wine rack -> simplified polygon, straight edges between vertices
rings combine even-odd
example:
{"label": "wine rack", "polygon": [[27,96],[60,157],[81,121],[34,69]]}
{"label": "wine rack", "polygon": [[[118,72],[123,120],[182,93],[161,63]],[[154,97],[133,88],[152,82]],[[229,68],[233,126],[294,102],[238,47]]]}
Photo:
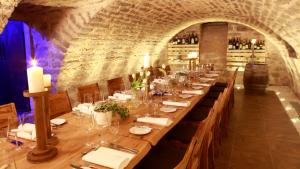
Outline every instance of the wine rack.
{"label": "wine rack", "polygon": [[[245,67],[245,66],[249,61],[252,54],[252,51],[250,50],[228,50],[227,53],[226,63],[226,67],[228,71],[233,71],[238,67],[239,67],[239,71],[244,71]],[[267,55],[265,50],[254,50],[254,56],[253,61],[257,63],[267,63],[268,56]]]}
{"label": "wine rack", "polygon": [[169,43],[168,44],[168,64],[187,64],[186,58],[187,58],[188,53],[193,52],[198,52],[199,54],[199,44],[190,44],[180,45]]}

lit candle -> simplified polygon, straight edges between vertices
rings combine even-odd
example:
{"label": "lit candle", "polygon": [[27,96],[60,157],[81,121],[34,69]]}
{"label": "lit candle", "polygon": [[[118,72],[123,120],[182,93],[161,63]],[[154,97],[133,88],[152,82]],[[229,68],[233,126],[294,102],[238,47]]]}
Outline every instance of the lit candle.
{"label": "lit candle", "polygon": [[150,57],[148,53],[147,52],[144,56],[144,68],[149,68],[150,66]]}
{"label": "lit candle", "polygon": [[146,75],[148,78],[151,74],[151,72],[149,71],[147,71]]}
{"label": "lit candle", "polygon": [[162,64],[162,68],[165,69],[166,67],[166,65],[164,64]]}
{"label": "lit candle", "polygon": [[134,73],[131,75],[134,80],[136,78],[136,74]]}
{"label": "lit candle", "polygon": [[51,87],[51,75],[49,74],[44,74],[43,76],[44,86],[47,87]]}
{"label": "lit candle", "polygon": [[42,92],[44,91],[44,85],[43,74],[43,70],[42,68],[37,66],[37,62],[36,60],[32,60],[32,63],[33,67],[27,69],[27,73],[28,83],[29,93],[33,93]]}
{"label": "lit candle", "polygon": [[251,42],[253,44],[257,43],[256,42],[256,39],[252,39]]}

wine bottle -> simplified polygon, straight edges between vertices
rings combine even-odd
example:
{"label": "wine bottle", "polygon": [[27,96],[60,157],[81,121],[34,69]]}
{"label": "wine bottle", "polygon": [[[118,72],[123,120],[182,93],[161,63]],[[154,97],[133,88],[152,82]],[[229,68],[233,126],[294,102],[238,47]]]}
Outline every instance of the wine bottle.
{"label": "wine bottle", "polygon": [[238,50],[239,49],[239,45],[240,43],[238,38],[237,37],[236,44],[236,49]]}
{"label": "wine bottle", "polygon": [[192,33],[191,38],[190,40],[191,44],[195,44],[195,41],[194,36],[195,38],[194,34],[195,33]]}
{"label": "wine bottle", "polygon": [[229,39],[228,42],[228,49],[231,50],[232,50],[232,39]]}
{"label": "wine bottle", "polygon": [[195,42],[195,44],[198,44],[199,41],[197,33],[196,33],[194,38]]}

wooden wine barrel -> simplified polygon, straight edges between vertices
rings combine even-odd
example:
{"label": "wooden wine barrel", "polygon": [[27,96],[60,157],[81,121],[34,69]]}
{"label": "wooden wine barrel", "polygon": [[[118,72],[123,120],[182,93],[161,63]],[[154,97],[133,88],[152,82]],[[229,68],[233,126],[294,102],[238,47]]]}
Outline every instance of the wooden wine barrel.
{"label": "wooden wine barrel", "polygon": [[268,77],[268,69],[267,64],[248,63],[246,65],[243,78],[244,86],[246,92],[265,92],[265,90],[268,85],[269,78]]}

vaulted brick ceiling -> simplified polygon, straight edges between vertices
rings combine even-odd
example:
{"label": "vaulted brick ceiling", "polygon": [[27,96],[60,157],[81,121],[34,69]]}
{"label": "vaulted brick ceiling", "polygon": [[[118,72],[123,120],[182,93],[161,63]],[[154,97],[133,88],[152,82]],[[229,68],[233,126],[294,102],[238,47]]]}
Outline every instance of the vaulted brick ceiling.
{"label": "vaulted brick ceiling", "polygon": [[[59,85],[63,87],[80,82],[71,80],[74,76],[88,81],[92,81],[100,78],[104,79],[113,77],[120,73],[128,73],[137,69],[142,62],[141,56],[148,50],[154,58],[158,58],[164,55],[164,51],[167,41],[179,31],[193,24],[214,21],[228,21],[243,24],[253,28],[262,33],[278,48],[283,59],[288,68],[293,80],[292,86],[296,91],[300,91],[300,61],[296,58],[300,51],[300,0],[150,0],[38,0],[23,0],[12,16],[24,20],[33,25],[46,34],[61,50],[65,52],[64,63],[59,78]],[[129,65],[133,67],[128,70],[117,68],[121,66]],[[107,74],[102,73],[110,69],[115,70],[111,73]]]}

